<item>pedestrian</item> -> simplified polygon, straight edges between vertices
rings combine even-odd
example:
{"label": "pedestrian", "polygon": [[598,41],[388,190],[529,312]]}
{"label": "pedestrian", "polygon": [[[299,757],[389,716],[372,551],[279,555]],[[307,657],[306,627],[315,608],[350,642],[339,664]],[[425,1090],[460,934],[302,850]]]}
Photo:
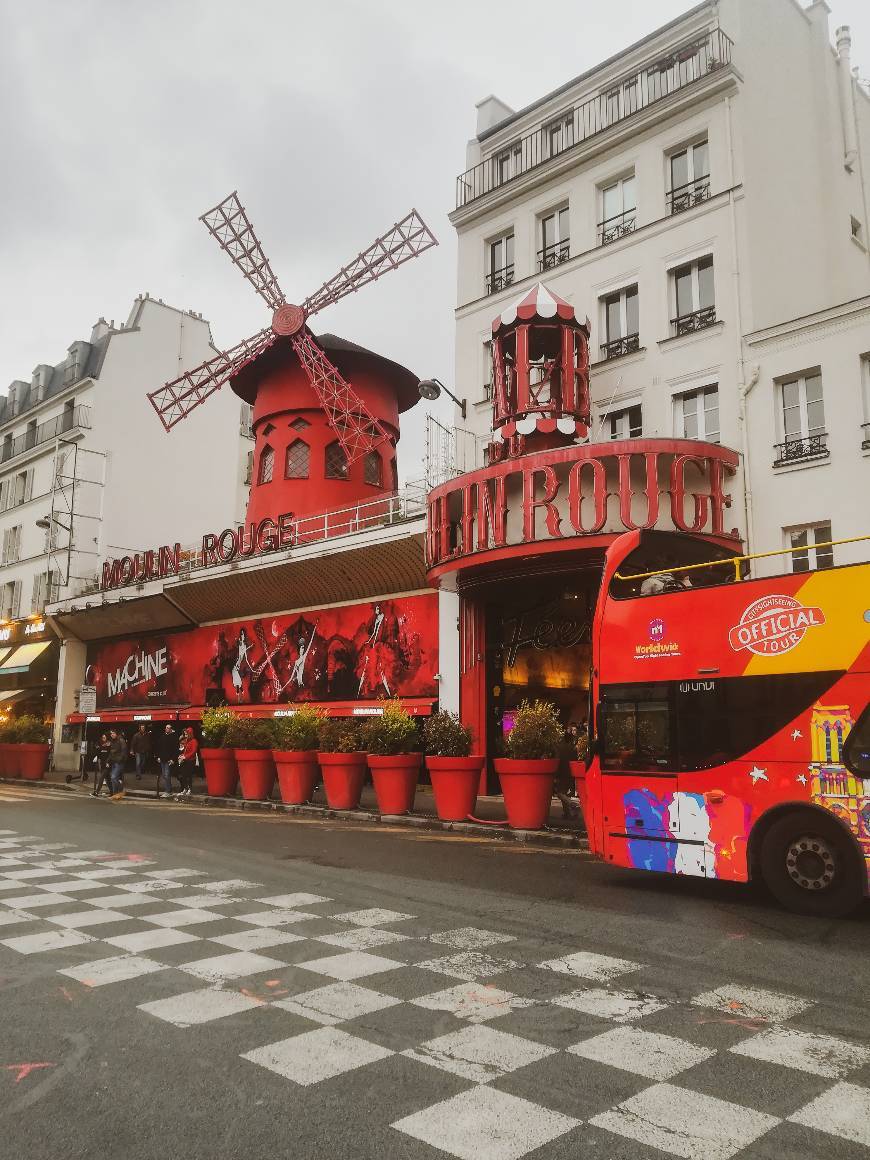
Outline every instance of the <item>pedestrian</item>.
{"label": "pedestrian", "polygon": [[577,758],[577,724],[571,723],[565,733],[558,751],[559,765],[555,782],[555,796],[560,800],[563,820],[578,816],[579,812],[577,804],[573,798],[574,782],[569,763]]}
{"label": "pedestrian", "polygon": [[160,773],[158,781],[158,797],[168,797],[172,795],[172,772],[178,758],[179,750],[179,741],[178,736],[171,724],[167,723],[163,732],[158,741],[158,756],[160,767]]}
{"label": "pedestrian", "polygon": [[111,793],[112,800],[118,800],[124,797],[124,790],[123,779],[125,767],[129,751],[127,742],[122,733],[111,729],[109,736],[109,747],[108,754],[110,763]]}
{"label": "pedestrian", "polygon": [[151,736],[143,723],[139,727],[132,739],[130,749],[135,758],[135,765],[136,779],[141,780],[143,774],[146,770],[152,747]]}
{"label": "pedestrian", "polygon": [[109,739],[104,732],[96,743],[93,761],[94,769],[94,787],[92,791],[92,796],[100,796],[101,789],[104,783],[108,784],[109,760]]}
{"label": "pedestrian", "polygon": [[178,797],[191,797],[193,779],[197,766],[197,757],[199,746],[192,728],[188,727],[182,734],[179,749],[179,779],[182,787]]}

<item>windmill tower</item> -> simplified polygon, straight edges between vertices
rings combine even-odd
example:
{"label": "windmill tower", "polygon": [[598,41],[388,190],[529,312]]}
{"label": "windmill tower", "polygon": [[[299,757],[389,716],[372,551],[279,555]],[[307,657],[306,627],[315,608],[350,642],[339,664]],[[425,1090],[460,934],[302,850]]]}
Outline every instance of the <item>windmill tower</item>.
{"label": "windmill tower", "polygon": [[299,305],[288,303],[235,191],[200,219],[273,312],[269,326],[148,395],[167,432],[226,384],[253,407],[254,461],[247,515],[248,523],[290,512],[298,517],[363,502],[396,490],[395,452],[399,434],[399,415],[418,401],[417,379],[410,371],[370,351],[332,335],[314,336],[307,323],[315,314],[438,243],[416,211],[411,212]]}

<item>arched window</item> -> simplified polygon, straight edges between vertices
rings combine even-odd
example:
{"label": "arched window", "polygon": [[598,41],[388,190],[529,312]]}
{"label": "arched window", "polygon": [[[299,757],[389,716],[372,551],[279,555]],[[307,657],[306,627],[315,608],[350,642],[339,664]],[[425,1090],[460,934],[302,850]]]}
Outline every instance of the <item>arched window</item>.
{"label": "arched window", "polygon": [[269,444],[265,444],[261,452],[259,467],[258,480],[258,484],[264,484],[272,481],[274,472],[274,461],[275,455],[274,450]]}
{"label": "arched window", "polygon": [[310,447],[304,440],[296,439],[287,447],[285,466],[285,479],[304,479],[309,477],[310,455]]}
{"label": "arched window", "polygon": [[372,450],[365,455],[364,462],[364,482],[369,485],[382,487],[383,477],[382,459],[378,451]]}
{"label": "arched window", "polygon": [[340,443],[336,441],[327,446],[325,452],[325,478],[347,480],[349,476],[349,467],[346,455]]}

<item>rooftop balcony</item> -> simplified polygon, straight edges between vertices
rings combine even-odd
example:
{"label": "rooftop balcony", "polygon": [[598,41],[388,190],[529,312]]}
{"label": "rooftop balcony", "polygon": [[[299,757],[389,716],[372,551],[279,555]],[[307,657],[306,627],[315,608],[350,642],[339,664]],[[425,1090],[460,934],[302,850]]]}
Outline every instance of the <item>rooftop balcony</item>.
{"label": "rooftop balcony", "polygon": [[64,411],[48,421],[26,431],[12,439],[4,440],[0,446],[0,464],[4,464],[43,444],[51,442],[60,437],[71,437],[91,427],[91,409],[87,406],[82,405]]}
{"label": "rooftop balcony", "polygon": [[582,145],[586,141],[631,118],[675,93],[696,84],[709,74],[731,63],[732,40],[719,28],[679,45],[665,56],[655,59],[610,84],[598,93],[542,124],[534,131],[506,146],[458,176],[456,186],[456,209],[461,208]]}

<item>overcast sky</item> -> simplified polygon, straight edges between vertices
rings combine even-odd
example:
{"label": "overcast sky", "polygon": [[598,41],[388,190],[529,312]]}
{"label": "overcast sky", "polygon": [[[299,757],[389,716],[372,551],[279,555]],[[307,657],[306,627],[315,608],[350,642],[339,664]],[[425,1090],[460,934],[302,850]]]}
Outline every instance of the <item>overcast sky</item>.
{"label": "overcast sky", "polygon": [[[98,316],[123,321],[139,291],[205,314],[218,346],[227,347],[267,324],[268,311],[196,218],[237,187],[289,300],[300,301],[414,205],[440,239],[441,246],[318,316],[313,329],[334,331],[401,361],[419,374],[453,382],[454,239],[447,215],[475,121],[475,102],[492,92],[518,109],[692,7],[682,0],[396,0],[75,0],[0,0],[0,288],[0,391],[15,378],[28,379],[37,362],[60,363],[71,341],[87,337]],[[831,0],[830,29],[847,22],[853,29],[853,62],[870,75],[870,4],[865,0]],[[403,424],[402,466],[411,477],[422,455],[422,403]]]}

